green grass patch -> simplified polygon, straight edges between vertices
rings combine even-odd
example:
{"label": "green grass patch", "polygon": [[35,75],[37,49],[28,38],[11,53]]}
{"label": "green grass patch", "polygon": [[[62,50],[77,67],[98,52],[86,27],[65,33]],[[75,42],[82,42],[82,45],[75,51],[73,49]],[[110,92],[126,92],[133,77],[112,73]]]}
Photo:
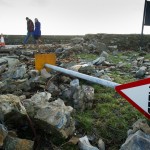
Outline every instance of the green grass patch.
{"label": "green grass patch", "polygon": [[94,60],[99,57],[99,56],[95,54],[91,54],[84,53],[74,56],[81,59],[90,60],[88,61],[93,60]]}
{"label": "green grass patch", "polygon": [[113,63],[117,64],[123,60],[121,57],[122,55],[123,54],[119,53],[116,55],[109,55],[107,60],[108,60],[112,63]]}
{"label": "green grass patch", "polygon": [[147,53],[144,57],[146,59],[150,59],[150,54]]}
{"label": "green grass patch", "polygon": [[130,74],[120,75],[120,73],[116,71],[112,71],[110,77],[111,75],[111,78],[115,79],[112,81],[120,84],[123,84],[135,81],[135,78]]}
{"label": "green grass patch", "polygon": [[[141,118],[145,119],[145,116],[132,106],[128,101],[123,98],[112,88],[105,87],[101,85],[95,84],[90,83],[90,86],[94,87],[95,94],[94,97],[94,102],[93,109],[91,110],[87,110],[83,112],[79,112],[75,115],[75,119],[80,123],[82,129],[84,129],[84,133],[86,134],[88,133],[92,135],[94,134],[98,138],[102,138],[105,143],[106,147],[107,150],[118,150],[125,141],[127,137],[127,132],[137,120]],[[120,52],[115,56],[110,54],[107,60],[112,63],[116,64],[120,62],[127,63],[123,68],[117,68],[116,70],[112,71],[108,74],[113,80],[113,82],[120,83],[118,84],[123,84],[135,81],[136,80],[132,74],[130,72],[131,67],[130,61],[136,59],[138,56],[136,52],[128,52],[120,53]],[[97,58],[98,56],[91,54],[81,54],[76,56],[79,58],[89,60],[93,60]],[[150,54],[144,58],[150,59]],[[83,80],[80,84],[84,84]],[[150,121],[147,122],[150,123]]]}
{"label": "green grass patch", "polygon": [[92,112],[90,111],[84,111],[86,112],[81,112],[77,113],[76,118],[81,124],[81,125],[85,130],[89,131],[93,128],[91,128],[94,120],[93,121]]}
{"label": "green grass patch", "polygon": [[[106,144],[106,148],[112,150],[118,150],[120,147],[125,141],[127,137],[127,131],[130,129],[134,122],[135,122],[140,118],[145,118],[143,115],[130,104],[129,104],[127,100],[126,100],[116,93],[114,89],[106,87],[99,85],[93,84],[92,86],[94,87],[95,91],[95,104],[93,109],[91,110],[87,110],[81,113],[77,113],[76,119],[81,123],[81,127],[83,127],[84,128],[86,133],[91,133],[92,135],[93,131],[99,138],[101,137],[105,143]],[[93,130],[94,127],[94,132]]]}

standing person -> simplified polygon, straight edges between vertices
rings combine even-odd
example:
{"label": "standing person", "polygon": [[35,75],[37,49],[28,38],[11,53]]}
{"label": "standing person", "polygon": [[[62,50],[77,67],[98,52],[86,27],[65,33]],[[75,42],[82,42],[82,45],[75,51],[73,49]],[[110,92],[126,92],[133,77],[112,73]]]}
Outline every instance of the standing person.
{"label": "standing person", "polygon": [[34,25],[32,20],[27,17],[26,16],[27,24],[27,34],[24,40],[23,44],[25,45],[27,42],[30,36],[32,35],[33,39],[34,37]]}
{"label": "standing person", "polygon": [[38,43],[42,41],[40,39],[41,35],[41,23],[39,22],[37,18],[35,18],[35,24],[34,37],[36,41],[36,44],[40,44]]}

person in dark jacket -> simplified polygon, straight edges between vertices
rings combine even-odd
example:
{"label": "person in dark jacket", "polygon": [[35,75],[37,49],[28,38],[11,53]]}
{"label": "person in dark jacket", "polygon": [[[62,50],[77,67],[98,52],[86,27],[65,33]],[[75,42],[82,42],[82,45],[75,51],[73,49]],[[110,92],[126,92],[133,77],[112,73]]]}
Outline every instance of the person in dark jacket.
{"label": "person in dark jacket", "polygon": [[41,34],[41,23],[37,20],[39,19],[35,18],[35,24],[34,37],[36,41],[36,44],[38,44],[42,41],[40,40]]}
{"label": "person in dark jacket", "polygon": [[27,24],[27,34],[24,40],[23,44],[25,45],[27,42],[30,36],[32,35],[33,39],[34,37],[34,24],[32,20],[27,17],[26,16]]}

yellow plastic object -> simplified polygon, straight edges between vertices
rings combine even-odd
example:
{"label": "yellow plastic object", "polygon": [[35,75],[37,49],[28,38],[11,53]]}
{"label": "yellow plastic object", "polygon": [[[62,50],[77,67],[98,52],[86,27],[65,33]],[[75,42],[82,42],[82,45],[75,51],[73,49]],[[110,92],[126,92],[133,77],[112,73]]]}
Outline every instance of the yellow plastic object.
{"label": "yellow plastic object", "polygon": [[[54,65],[56,64],[56,57],[55,53],[51,53],[47,54],[35,54],[35,69],[41,71],[39,70],[43,69],[45,64],[49,64]],[[46,68],[48,72],[50,69]]]}

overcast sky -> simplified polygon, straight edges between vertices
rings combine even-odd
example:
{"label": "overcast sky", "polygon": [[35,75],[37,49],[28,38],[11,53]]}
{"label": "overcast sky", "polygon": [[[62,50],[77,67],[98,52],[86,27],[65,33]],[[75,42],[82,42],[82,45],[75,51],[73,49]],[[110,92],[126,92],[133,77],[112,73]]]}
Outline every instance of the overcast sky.
{"label": "overcast sky", "polygon": [[[41,30],[43,35],[82,35],[92,33],[118,33],[122,34],[127,33],[125,34],[137,33],[137,34],[141,33],[144,5],[145,0],[0,0],[0,33],[7,34],[25,35],[27,31],[26,28],[26,22],[25,17],[28,17],[34,20],[34,18],[38,18],[41,23]],[[150,34],[150,27],[144,27],[144,33]]]}

